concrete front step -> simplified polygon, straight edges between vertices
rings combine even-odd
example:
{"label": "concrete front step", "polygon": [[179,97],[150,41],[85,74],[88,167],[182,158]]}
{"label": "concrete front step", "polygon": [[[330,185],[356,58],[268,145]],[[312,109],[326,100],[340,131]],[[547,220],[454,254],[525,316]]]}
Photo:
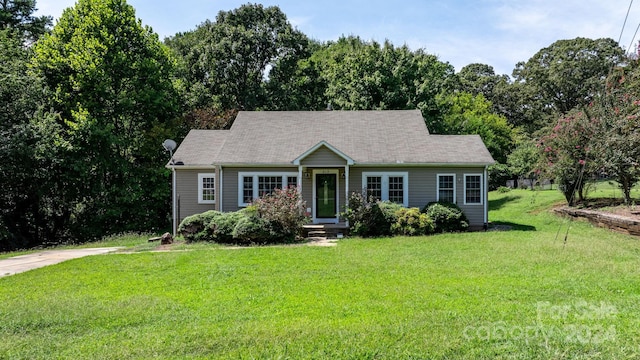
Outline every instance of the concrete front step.
{"label": "concrete front step", "polygon": [[340,234],[344,236],[348,234],[348,227],[344,224],[310,224],[304,226],[304,236],[307,238],[326,238],[333,239],[338,238]]}
{"label": "concrete front step", "polygon": [[326,238],[328,236],[328,232],[323,230],[313,230],[315,231],[310,231],[307,233],[307,237],[311,238],[312,237],[322,237]]}

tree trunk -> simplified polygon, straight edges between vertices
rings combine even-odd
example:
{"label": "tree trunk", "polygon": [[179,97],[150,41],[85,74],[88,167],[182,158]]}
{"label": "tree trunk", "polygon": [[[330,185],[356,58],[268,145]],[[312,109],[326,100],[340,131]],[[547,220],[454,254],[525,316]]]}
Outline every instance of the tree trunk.
{"label": "tree trunk", "polygon": [[618,181],[623,192],[624,196],[624,201],[626,205],[630,205],[632,201],[630,193],[631,192],[632,182],[630,178],[630,177],[625,174],[621,174],[619,177]]}

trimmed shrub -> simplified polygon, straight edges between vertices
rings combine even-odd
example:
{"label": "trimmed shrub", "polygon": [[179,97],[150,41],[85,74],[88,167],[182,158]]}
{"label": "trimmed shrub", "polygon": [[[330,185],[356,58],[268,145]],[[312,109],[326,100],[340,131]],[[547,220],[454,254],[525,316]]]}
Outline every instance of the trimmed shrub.
{"label": "trimmed shrub", "polygon": [[362,193],[353,192],[349,198],[349,206],[341,215],[349,221],[351,234],[366,237],[373,237],[391,235],[391,225],[380,206],[380,202],[372,197],[366,198]]}
{"label": "trimmed shrub", "polygon": [[272,224],[266,219],[256,216],[247,216],[245,215],[239,219],[232,233],[233,238],[236,243],[249,244],[257,243],[260,244],[264,244],[277,241],[281,238],[281,234],[272,231]]}
{"label": "trimmed shrub", "polygon": [[396,222],[391,225],[391,230],[394,235],[406,235],[410,236],[421,235],[425,235],[433,233],[435,229],[434,223],[427,214],[421,212],[419,208],[401,208],[396,211]]}
{"label": "trimmed shrub", "polygon": [[233,232],[239,221],[248,216],[244,210],[239,210],[241,211],[223,213],[213,219],[208,226],[212,235],[212,240],[219,243],[234,243]]}
{"label": "trimmed shrub", "polygon": [[397,214],[400,209],[405,209],[402,205],[388,201],[382,201],[378,203],[378,207],[379,206],[384,216],[386,221],[391,225],[397,222],[398,218]]}
{"label": "trimmed shrub", "polygon": [[183,236],[186,242],[209,241],[213,241],[213,234],[209,226],[209,224],[223,213],[213,210],[212,210],[186,217],[180,224],[177,230],[177,234]]}
{"label": "trimmed shrub", "polygon": [[459,232],[468,230],[469,224],[467,217],[464,213],[456,204],[445,202],[434,202],[428,204],[423,210],[433,222],[435,226],[435,232]]}

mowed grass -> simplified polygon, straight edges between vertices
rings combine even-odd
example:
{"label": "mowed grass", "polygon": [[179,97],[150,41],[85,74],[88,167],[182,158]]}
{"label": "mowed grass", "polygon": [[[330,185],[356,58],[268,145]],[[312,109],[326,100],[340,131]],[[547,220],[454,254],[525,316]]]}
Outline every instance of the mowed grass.
{"label": "mowed grass", "polygon": [[490,221],[511,226],[511,231],[452,234],[416,238],[344,239],[334,248],[281,246],[238,249],[200,246],[197,250],[166,253],[142,252],[88,257],[0,279],[0,359],[66,358],[117,359],[129,358],[198,359],[221,358],[328,358],[357,359],[408,358],[629,359],[640,358],[640,239],[595,228],[585,222],[570,222],[552,214],[548,209],[563,200],[558,192],[517,190],[502,194],[491,193]]}

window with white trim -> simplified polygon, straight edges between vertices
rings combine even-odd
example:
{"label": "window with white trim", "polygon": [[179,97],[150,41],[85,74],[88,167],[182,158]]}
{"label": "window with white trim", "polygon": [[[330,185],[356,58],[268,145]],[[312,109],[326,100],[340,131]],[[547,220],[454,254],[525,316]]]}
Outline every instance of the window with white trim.
{"label": "window with white trim", "polygon": [[366,190],[367,196],[370,196],[376,199],[382,199],[382,177],[380,176],[367,176],[366,181]]}
{"label": "window with white trim", "polygon": [[406,207],[408,206],[408,172],[363,172],[362,177],[362,185],[368,195],[372,196],[377,199],[385,201],[389,201],[400,204]]}
{"label": "window with white trim", "polygon": [[464,174],[465,180],[465,199],[464,204],[479,205],[483,204],[483,199],[482,192],[483,194],[482,174]]}
{"label": "window with white trim", "polygon": [[198,204],[215,204],[215,173],[198,173]]}
{"label": "window with white trim", "polygon": [[238,205],[241,207],[245,207],[255,199],[262,196],[272,193],[276,189],[284,189],[293,186],[297,186],[298,180],[298,173],[296,172],[287,173],[273,172],[240,172],[238,175]]}
{"label": "window with white trim", "polygon": [[455,174],[437,174],[437,201],[440,201],[454,203],[456,202],[456,195],[455,186],[456,178]]}

